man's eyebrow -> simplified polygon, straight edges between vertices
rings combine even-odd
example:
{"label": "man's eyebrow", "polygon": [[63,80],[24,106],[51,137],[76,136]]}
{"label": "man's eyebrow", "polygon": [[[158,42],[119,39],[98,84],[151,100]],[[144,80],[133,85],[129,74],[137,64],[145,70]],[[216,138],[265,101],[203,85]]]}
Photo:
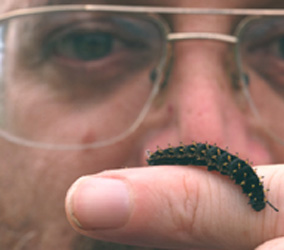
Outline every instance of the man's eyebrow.
{"label": "man's eyebrow", "polygon": [[[52,5],[77,4],[95,4],[126,5],[135,6],[139,5],[150,6],[158,6],[173,7],[177,7],[173,4],[172,0],[82,0],[29,0],[27,1],[30,2],[31,7],[34,6]],[[269,8],[267,9],[274,8],[283,8],[284,6],[284,2],[279,3],[279,1],[277,0],[266,0],[265,4],[259,5],[252,5],[251,8],[257,8],[264,9]],[[190,8],[192,6],[188,5],[190,6],[185,6]],[[244,8],[248,7],[249,6],[244,6]],[[41,4],[38,3],[41,2]]]}
{"label": "man's eyebrow", "polygon": [[47,0],[45,4],[46,5],[51,5],[70,4],[108,4],[127,5],[137,5],[142,4],[140,5],[145,5],[145,4],[149,5],[154,1],[146,0],[134,0],[136,1],[130,0],[89,0],[85,1],[75,0]]}

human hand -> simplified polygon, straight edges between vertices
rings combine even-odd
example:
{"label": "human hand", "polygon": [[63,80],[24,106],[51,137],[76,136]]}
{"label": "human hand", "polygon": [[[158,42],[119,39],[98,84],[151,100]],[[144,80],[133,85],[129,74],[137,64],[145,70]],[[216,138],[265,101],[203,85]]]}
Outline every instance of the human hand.
{"label": "human hand", "polygon": [[259,212],[254,211],[248,203],[249,198],[241,193],[241,189],[225,176],[221,176],[217,173],[206,171],[203,167],[189,166],[161,166],[105,171],[96,175],[80,178],[69,190],[66,200],[66,207],[67,215],[73,227],[81,233],[90,237],[101,240],[136,245],[164,248],[191,249],[205,248],[210,249],[253,249],[259,246],[256,250],[273,249],[284,249],[284,229],[282,221],[284,217],[282,186],[284,171],[283,165],[257,166],[257,172],[258,176],[264,176],[264,187],[271,189],[266,195],[270,202],[279,209],[278,213],[268,206]]}

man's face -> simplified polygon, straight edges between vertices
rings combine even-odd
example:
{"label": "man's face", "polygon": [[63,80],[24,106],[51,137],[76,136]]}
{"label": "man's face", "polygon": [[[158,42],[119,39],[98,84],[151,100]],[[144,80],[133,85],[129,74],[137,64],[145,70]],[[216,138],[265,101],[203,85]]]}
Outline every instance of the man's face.
{"label": "man's face", "polygon": [[[145,162],[145,151],[160,145],[175,144],[181,141],[188,144],[193,140],[204,142],[208,141],[224,147],[229,146],[231,152],[238,152],[242,158],[248,157],[256,164],[283,162],[283,147],[268,136],[247,110],[247,102],[241,93],[232,87],[230,74],[232,47],[224,42],[192,40],[175,43],[173,51],[174,56],[170,75],[166,85],[154,101],[149,113],[136,131],[123,140],[112,145],[92,149],[76,150],[50,150],[21,146],[0,138],[0,206],[1,216],[0,222],[0,249],[71,249],[131,249],[127,246],[121,246],[89,240],[80,236],[72,230],[66,219],[64,209],[64,200],[67,189],[78,177],[99,172],[108,169],[143,166]],[[3,72],[5,98],[0,101],[5,108],[5,123],[1,125],[7,131],[21,137],[45,143],[79,144],[106,140],[125,131],[136,118],[152,89],[149,73],[159,60],[156,51],[162,49],[145,43],[138,48],[148,48],[147,52],[137,52],[137,46],[131,48],[135,56],[120,62],[118,56],[112,61],[104,60],[100,66],[94,59],[101,59],[109,50],[107,36],[101,31],[102,47],[99,52],[91,50],[78,61],[77,55],[72,49],[73,44],[65,41],[52,46],[52,42],[60,37],[62,32],[79,29],[76,25],[67,26],[57,14],[56,18],[38,17],[23,19],[23,22],[11,22],[6,35],[6,44],[5,67]],[[276,5],[278,1],[237,0],[233,1],[190,1],[186,0],[170,1],[160,0],[122,1],[69,1],[65,0],[49,1],[34,0],[32,1],[4,0],[0,8],[1,12],[27,7],[61,4],[113,4],[216,8],[245,8],[282,7]],[[226,16],[201,16],[167,15],[162,17],[175,32],[216,32],[230,35],[241,18]],[[258,77],[253,75],[254,82],[258,79],[259,85],[250,87],[256,89],[255,94],[260,96],[263,90],[276,107],[284,102]],[[116,41],[113,47],[117,51],[121,50],[127,54],[122,41]],[[46,42],[48,49],[41,53],[30,53]],[[149,30],[148,23],[140,20],[138,26],[143,30]],[[268,108],[269,119],[278,120],[280,113],[271,113]],[[264,107],[270,102],[260,99],[258,105]],[[94,53],[94,58],[89,58],[90,53]],[[153,35],[151,39],[161,39]],[[149,37],[155,32],[145,34]],[[57,23],[61,23],[60,30]]]}

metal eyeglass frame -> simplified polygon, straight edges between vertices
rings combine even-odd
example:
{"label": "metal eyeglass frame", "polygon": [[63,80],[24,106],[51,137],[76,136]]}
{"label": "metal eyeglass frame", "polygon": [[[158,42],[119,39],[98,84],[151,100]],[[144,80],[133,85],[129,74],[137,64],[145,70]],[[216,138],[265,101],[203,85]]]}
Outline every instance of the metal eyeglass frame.
{"label": "metal eyeglass frame", "polygon": [[[220,9],[198,8],[161,7],[114,5],[72,5],[57,5],[37,7],[28,8],[15,10],[1,14],[0,15],[0,22],[18,17],[47,13],[80,11],[91,12],[97,11],[102,12],[154,15],[159,14],[165,14],[200,15],[206,15],[251,16],[255,17],[260,16],[284,16],[284,10],[280,9]],[[36,142],[27,140],[13,136],[3,131],[0,131],[0,135],[9,141],[25,146],[47,149],[60,150],[79,150],[91,148],[96,148],[110,145],[122,140],[136,130],[142,122],[151,106],[153,100],[159,91],[159,87],[155,87],[144,108],[135,122],[128,130],[114,138],[105,141],[86,144],[58,144],[60,145]],[[238,36],[237,35],[244,22],[240,22],[236,30],[235,35],[231,35],[209,32],[171,32],[166,23],[161,21],[164,29],[167,42],[171,43],[183,40],[199,39],[214,40],[233,44],[237,44],[238,40]],[[165,57],[159,70],[164,71],[170,59]],[[280,144],[284,145],[283,141],[269,131],[266,131],[276,139]],[[240,58],[236,57],[237,69],[241,71]],[[159,79],[160,83],[164,79]]]}

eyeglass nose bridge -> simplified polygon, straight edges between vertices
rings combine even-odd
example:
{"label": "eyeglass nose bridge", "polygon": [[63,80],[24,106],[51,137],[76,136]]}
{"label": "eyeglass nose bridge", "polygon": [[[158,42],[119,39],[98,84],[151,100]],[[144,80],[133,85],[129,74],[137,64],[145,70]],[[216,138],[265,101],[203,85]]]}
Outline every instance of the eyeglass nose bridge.
{"label": "eyeglass nose bridge", "polygon": [[235,44],[238,42],[238,38],[234,36],[224,34],[205,32],[183,32],[181,33],[170,33],[167,35],[167,39],[169,42],[173,42],[185,40],[192,40],[196,39],[209,40],[213,40]]}

